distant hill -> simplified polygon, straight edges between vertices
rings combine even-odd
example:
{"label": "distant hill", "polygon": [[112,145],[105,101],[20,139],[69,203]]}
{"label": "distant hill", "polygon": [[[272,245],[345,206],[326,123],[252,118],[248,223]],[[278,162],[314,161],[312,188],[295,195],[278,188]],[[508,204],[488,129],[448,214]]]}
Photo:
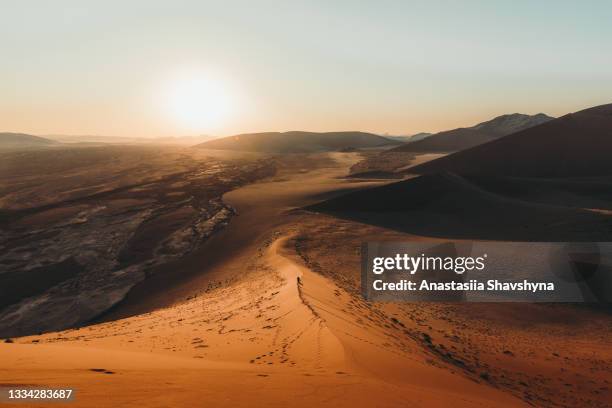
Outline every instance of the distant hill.
{"label": "distant hill", "polygon": [[491,176],[554,177],[571,177],[612,175],[612,103],[588,109],[567,115],[490,142],[414,167],[410,171],[417,174],[451,172],[459,174],[477,174]]}
{"label": "distant hill", "polygon": [[196,146],[200,148],[275,153],[300,153],[330,151],[347,151],[351,149],[370,148],[396,145],[400,143],[375,134],[354,131],[342,132],[326,132],[320,133],[316,132],[290,131],[288,132],[270,132],[243,134],[226,137],[202,143]]}
{"label": "distant hill", "polygon": [[82,144],[132,144],[142,142],[144,139],[133,137],[112,136],[96,135],[73,135],[52,134],[48,135],[45,135],[45,137],[61,143]]}
{"label": "distant hill", "polygon": [[50,146],[60,144],[56,141],[41,137],[27,134],[17,133],[0,133],[0,148],[4,149],[41,147]]}
{"label": "distant hill", "polygon": [[138,144],[150,144],[179,145],[190,146],[205,142],[217,138],[214,136],[205,135],[187,136],[173,136],[152,138],[150,137],[135,137],[115,136],[93,135],[66,135],[57,134],[53,135],[46,135],[45,137],[62,143],[79,144],[92,144],[96,145],[117,144],[127,144],[131,145]]}
{"label": "distant hill", "polygon": [[417,140],[412,140],[407,144],[393,150],[397,151],[422,152],[452,152],[467,149],[508,135],[552,120],[553,118],[541,113],[534,115],[528,115],[516,113],[499,116],[489,121],[480,123],[472,127],[456,129],[442,132]]}

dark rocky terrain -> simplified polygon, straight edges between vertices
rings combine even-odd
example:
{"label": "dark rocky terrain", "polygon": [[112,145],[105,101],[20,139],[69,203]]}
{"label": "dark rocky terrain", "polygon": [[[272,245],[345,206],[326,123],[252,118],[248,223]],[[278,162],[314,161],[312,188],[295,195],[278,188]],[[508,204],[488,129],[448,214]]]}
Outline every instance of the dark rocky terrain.
{"label": "dark rocky terrain", "polygon": [[5,155],[0,189],[3,199],[0,214],[0,336],[12,336],[70,327],[89,321],[119,302],[134,285],[143,280],[152,269],[190,253],[231,218],[233,210],[222,201],[222,195],[231,189],[274,173],[274,162],[254,159],[229,159],[208,157],[200,152],[193,153],[189,150],[120,146],[12,153]]}

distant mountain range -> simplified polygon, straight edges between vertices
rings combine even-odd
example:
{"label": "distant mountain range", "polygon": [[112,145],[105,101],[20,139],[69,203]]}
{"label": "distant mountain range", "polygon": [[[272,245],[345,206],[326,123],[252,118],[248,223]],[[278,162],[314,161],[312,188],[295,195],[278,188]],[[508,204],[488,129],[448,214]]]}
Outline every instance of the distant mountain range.
{"label": "distant mountain range", "polygon": [[452,152],[467,149],[502,137],[529,128],[548,122],[554,118],[541,113],[534,115],[530,115],[515,113],[500,116],[488,121],[480,123],[472,127],[456,129],[437,133],[429,136],[423,137],[419,140],[410,140],[408,144],[396,148],[394,151],[399,151],[420,153],[431,152]]}
{"label": "distant mountain range", "polygon": [[354,149],[370,148],[397,145],[401,143],[375,134],[354,131],[340,132],[321,132],[291,131],[287,132],[270,132],[241,134],[222,138],[210,141],[197,145],[197,147],[210,149],[278,153],[302,153],[332,151],[344,151]]}
{"label": "distant mountain range", "polygon": [[19,133],[0,133],[0,148],[8,149],[19,148],[43,147],[55,145],[59,144],[58,142],[53,140],[37,136],[27,134]]}
{"label": "distant mountain range", "polygon": [[64,143],[110,144],[158,144],[181,145],[194,145],[216,138],[213,136],[206,135],[186,136],[174,136],[153,138],[143,137],[106,136],[102,135],[46,135],[45,137]]}

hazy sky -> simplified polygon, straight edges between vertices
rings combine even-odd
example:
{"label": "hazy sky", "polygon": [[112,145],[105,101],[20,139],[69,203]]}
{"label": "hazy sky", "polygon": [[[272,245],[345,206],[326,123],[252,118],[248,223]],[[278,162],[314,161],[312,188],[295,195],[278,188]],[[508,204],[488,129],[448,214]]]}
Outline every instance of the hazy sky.
{"label": "hazy sky", "polygon": [[[473,124],[499,114],[511,112],[561,114],[612,101],[612,2],[608,1],[356,1],[206,1],[202,0],[184,1],[85,1],[16,1],[0,0],[0,131],[17,131],[38,134],[85,134],[157,136],[205,133],[218,134],[275,130],[359,130],[397,134],[440,130]],[[226,111],[198,124],[185,119],[194,113],[192,104],[216,110],[210,100],[218,98]],[[193,95],[183,88],[201,80],[213,85],[212,95]]]}

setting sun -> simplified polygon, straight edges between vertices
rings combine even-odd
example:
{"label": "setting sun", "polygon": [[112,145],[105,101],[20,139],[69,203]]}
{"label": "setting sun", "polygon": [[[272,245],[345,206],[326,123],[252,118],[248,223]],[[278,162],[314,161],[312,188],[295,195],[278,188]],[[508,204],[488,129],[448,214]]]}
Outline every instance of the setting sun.
{"label": "setting sun", "polygon": [[217,128],[222,125],[235,110],[235,98],[229,87],[223,80],[202,75],[193,75],[175,80],[170,84],[168,100],[168,107],[173,119],[183,128],[192,131],[207,131]]}

